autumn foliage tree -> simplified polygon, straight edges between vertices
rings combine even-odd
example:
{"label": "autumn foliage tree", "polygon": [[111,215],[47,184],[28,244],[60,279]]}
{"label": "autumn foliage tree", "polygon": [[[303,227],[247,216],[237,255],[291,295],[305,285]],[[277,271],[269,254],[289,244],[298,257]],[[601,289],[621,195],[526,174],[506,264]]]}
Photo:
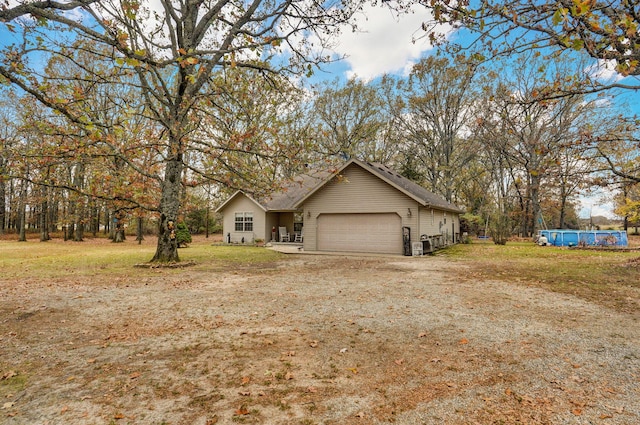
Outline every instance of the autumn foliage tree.
{"label": "autumn foliage tree", "polygon": [[[492,56],[496,56],[544,48],[583,52],[597,60],[613,63],[615,71],[622,76],[640,75],[640,16],[637,3],[633,1],[573,0],[565,0],[533,2],[528,0],[511,0],[507,1],[485,0],[474,2],[467,0],[453,2],[436,0],[424,3],[434,8],[434,22],[447,22],[458,28],[464,27],[478,36],[472,44],[475,49],[488,51]],[[639,89],[640,85],[615,82],[606,86]],[[428,22],[424,24],[425,29],[432,28]]]}
{"label": "autumn foliage tree", "polygon": [[[347,22],[360,2],[311,3],[303,0],[288,0],[283,2],[218,0],[211,2],[200,0],[185,2],[162,0],[158,2],[135,1],[85,1],[63,2],[21,2],[4,7],[0,12],[0,19],[9,30],[22,32],[24,42],[11,45],[3,49],[0,76],[35,97],[45,105],[61,113],[71,122],[88,130],[95,139],[106,138],[109,125],[77,108],[75,98],[61,97],[47,88],[47,78],[31,58],[44,54],[54,56],[64,61],[73,61],[71,45],[79,42],[95,60],[131,75],[126,85],[139,94],[145,105],[144,116],[162,129],[160,139],[148,142],[160,151],[160,198],[157,208],[159,216],[159,233],[157,249],[152,262],[179,261],[175,229],[179,214],[184,172],[188,160],[187,149],[193,141],[192,136],[201,123],[200,108],[206,98],[216,97],[216,92],[209,92],[211,79],[221,68],[253,68],[263,75],[291,72],[310,71],[313,64],[327,60],[321,54],[321,47],[334,31]],[[111,82],[108,74],[98,73],[89,80],[99,84]]]}

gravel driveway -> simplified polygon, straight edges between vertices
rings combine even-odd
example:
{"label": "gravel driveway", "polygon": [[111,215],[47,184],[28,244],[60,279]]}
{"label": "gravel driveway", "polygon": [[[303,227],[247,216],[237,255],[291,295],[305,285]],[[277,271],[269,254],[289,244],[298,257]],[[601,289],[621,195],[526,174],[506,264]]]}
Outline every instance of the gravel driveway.
{"label": "gravel driveway", "polygon": [[438,257],[351,257],[292,255],[275,264],[220,273],[197,266],[171,278],[164,274],[133,280],[125,276],[64,279],[45,282],[0,280],[0,423],[19,424],[378,424],[640,424],[640,314],[625,315],[579,299],[506,281],[475,281],[472,270]]}

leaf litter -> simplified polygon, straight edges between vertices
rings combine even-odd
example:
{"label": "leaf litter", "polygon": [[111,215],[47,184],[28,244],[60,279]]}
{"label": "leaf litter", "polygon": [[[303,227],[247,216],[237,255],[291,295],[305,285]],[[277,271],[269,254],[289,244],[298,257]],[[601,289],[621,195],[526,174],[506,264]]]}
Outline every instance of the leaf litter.
{"label": "leaf litter", "polygon": [[160,273],[140,284],[123,277],[73,277],[73,281],[0,281],[0,309],[3,313],[0,352],[1,423],[147,423],[200,424],[268,423],[281,424],[443,423],[448,424],[499,423],[546,424],[585,422],[616,424],[640,423],[640,337],[637,325],[638,315],[610,310],[589,302],[511,281],[468,280],[468,272],[442,258],[292,256],[265,275],[258,265],[228,275],[189,268],[182,277]]}

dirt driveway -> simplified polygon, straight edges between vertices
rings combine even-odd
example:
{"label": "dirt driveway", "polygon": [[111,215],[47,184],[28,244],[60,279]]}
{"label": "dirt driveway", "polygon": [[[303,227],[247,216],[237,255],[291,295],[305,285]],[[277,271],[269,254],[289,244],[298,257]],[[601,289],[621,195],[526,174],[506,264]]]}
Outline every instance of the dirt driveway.
{"label": "dirt driveway", "polygon": [[471,271],[439,257],[346,257],[292,255],[277,264],[215,274],[194,266],[178,278],[163,274],[138,280],[122,277],[67,278],[51,281],[0,281],[0,424],[383,424],[640,424],[640,315],[626,315],[568,296],[507,282],[474,280]]}

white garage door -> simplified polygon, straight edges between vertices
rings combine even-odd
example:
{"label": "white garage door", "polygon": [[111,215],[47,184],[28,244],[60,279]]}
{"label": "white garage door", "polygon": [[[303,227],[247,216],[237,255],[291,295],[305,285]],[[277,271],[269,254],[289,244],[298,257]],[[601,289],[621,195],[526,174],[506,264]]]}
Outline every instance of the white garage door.
{"label": "white garage door", "polygon": [[378,213],[374,214],[323,214],[318,217],[318,251],[328,251],[363,252],[402,254],[402,236],[401,219],[396,213]]}

